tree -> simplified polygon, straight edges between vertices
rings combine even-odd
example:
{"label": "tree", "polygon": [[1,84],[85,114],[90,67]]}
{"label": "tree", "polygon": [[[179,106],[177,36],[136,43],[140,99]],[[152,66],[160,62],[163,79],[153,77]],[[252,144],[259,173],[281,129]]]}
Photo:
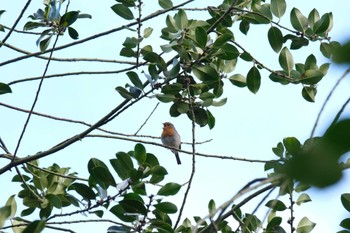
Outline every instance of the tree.
{"label": "tree", "polygon": [[[0,92],[5,101],[0,103],[6,110],[2,115],[9,119],[13,116],[8,109],[16,110],[11,127],[21,135],[13,138],[8,131],[1,136],[1,176],[14,172],[13,179],[6,179],[6,185],[15,184],[18,193],[9,197],[0,211],[0,225],[2,230],[13,228],[15,232],[40,232],[45,228],[72,232],[70,224],[90,222],[108,222],[110,232],[247,232],[311,232],[315,225],[306,215],[295,221],[295,207],[312,200],[307,191],[310,187],[326,187],[340,181],[343,171],[349,167],[349,162],[342,163],[340,158],[349,151],[350,121],[341,117],[349,100],[339,106],[334,120],[323,134],[315,136],[316,122],[309,138],[303,143],[295,137],[285,135],[272,149],[275,157],[270,159],[252,159],[231,156],[231,145],[224,149],[224,156],[200,152],[197,148],[203,143],[215,148],[216,142],[202,141],[198,131],[203,127],[213,130],[217,123],[216,112],[225,107],[228,100],[225,94],[238,89],[257,94],[267,77],[273,82],[284,85],[284,89],[297,87],[306,102],[315,102],[318,86],[327,74],[330,62],[323,63],[312,53],[300,58],[296,52],[306,50],[316,44],[324,57],[348,64],[348,46],[332,40],[329,35],[333,25],[333,14],[318,11],[302,12],[294,6],[287,15],[287,4],[285,0],[257,1],[226,0],[218,3],[216,7],[191,5],[192,0],[175,3],[169,0],[159,0],[157,6],[134,0],[119,0],[108,9],[104,8],[96,17],[103,17],[107,10],[113,13],[118,26],[103,31],[104,24],[94,24],[95,16],[89,7],[74,8],[73,1],[47,1],[24,21],[24,17],[30,6],[38,8],[29,0],[11,26],[1,25],[4,36],[0,49],[9,53],[18,52],[20,56],[3,58],[0,66],[10,70],[13,75],[0,83]],[[243,181],[246,185],[229,190],[230,198],[225,202],[217,204],[214,193],[208,201],[208,213],[200,213],[201,217],[184,216],[184,210],[193,206],[188,201],[194,186],[197,162],[200,157],[215,159],[220,167],[223,161],[249,162],[258,165],[266,177]],[[152,146],[163,147],[153,136],[139,134],[156,116],[156,111],[175,117],[186,119],[191,127],[189,149],[179,152],[191,156],[192,164],[188,171],[188,178],[184,184],[169,172],[168,165],[160,163],[161,157]],[[245,45],[243,38],[258,37],[252,31],[259,26],[269,42],[264,47],[264,60],[255,55],[256,48]],[[89,145],[80,143],[88,140],[102,143],[96,152],[108,154],[107,159],[91,154]],[[89,53],[100,49],[107,40],[112,41],[110,35],[117,35],[116,43],[111,43],[94,59]],[[339,194],[343,206],[350,212],[349,193]],[[270,212],[266,218],[257,212],[264,204]],[[117,83],[115,90],[120,96],[103,95]],[[88,64],[83,71],[76,71],[76,62]],[[84,163],[82,155],[88,159],[86,172],[77,168]],[[349,219],[340,222],[344,229],[350,230]],[[63,154],[69,155],[72,160],[63,162],[58,159]],[[11,38],[21,38],[20,46],[12,45]],[[51,158],[56,161],[46,167],[40,164]],[[37,145],[27,152],[25,142]],[[114,75],[116,79],[100,81],[107,75]],[[89,88],[87,95],[79,96],[82,88]],[[245,210],[246,203],[255,205],[252,211]],[[35,66],[35,73],[26,73],[30,66]],[[47,126],[51,134],[40,135]],[[136,133],[130,133],[130,127],[137,125]],[[40,104],[45,101],[52,103],[43,108]],[[16,72],[25,74],[25,78],[18,78]],[[90,79],[79,79],[82,75],[94,77]],[[28,101],[31,108],[20,107]],[[23,31],[18,29],[19,22],[23,22]],[[25,113],[24,124],[18,117]],[[125,148],[120,142],[131,141]],[[22,201],[21,210],[17,211],[18,202]],[[16,88],[21,82],[26,89]],[[117,149],[107,142],[112,139]],[[277,198],[270,197],[272,193],[278,193]],[[213,172],[219,172],[220,168],[213,167]],[[61,116],[69,112],[69,119]],[[88,44],[84,49],[73,49]],[[103,22],[113,20],[106,16]],[[1,10],[2,18],[8,13]],[[79,40],[81,33],[88,35]],[[30,130],[35,127],[39,135]],[[339,80],[349,73],[349,68]],[[89,215],[87,221],[81,214]],[[232,130],[228,121],[227,131]],[[178,196],[180,201],[171,201]],[[255,202],[257,196],[263,200]],[[77,152],[71,149],[79,146]],[[110,153],[112,147],[115,157]],[[225,193],[229,188],[223,187]],[[242,174],[234,174],[235,178]]]}

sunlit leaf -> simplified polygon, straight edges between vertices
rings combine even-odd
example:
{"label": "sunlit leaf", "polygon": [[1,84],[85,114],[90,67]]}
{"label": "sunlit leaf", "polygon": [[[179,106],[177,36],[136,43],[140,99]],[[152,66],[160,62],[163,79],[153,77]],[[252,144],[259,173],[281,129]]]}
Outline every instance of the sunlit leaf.
{"label": "sunlit leaf", "polygon": [[290,52],[287,47],[284,47],[281,51],[279,57],[279,61],[280,65],[283,69],[284,70],[289,73],[293,69],[294,63],[293,57],[291,53]]}
{"label": "sunlit leaf", "polygon": [[281,18],[284,14],[286,10],[286,4],[285,0],[271,0],[271,6],[270,4],[271,11],[276,17]]}
{"label": "sunlit leaf", "polygon": [[305,32],[305,31],[307,27],[308,21],[306,17],[296,8],[293,8],[291,12],[290,17],[291,23],[294,29],[299,30],[297,31]]}
{"label": "sunlit leaf", "polygon": [[299,233],[307,233],[311,232],[313,228],[314,228],[316,224],[310,221],[307,217],[303,217],[300,221],[297,226],[296,232]]}
{"label": "sunlit leaf", "polygon": [[181,187],[182,186],[176,183],[171,183],[173,182],[165,184],[158,192],[157,195],[168,196],[177,194]]}

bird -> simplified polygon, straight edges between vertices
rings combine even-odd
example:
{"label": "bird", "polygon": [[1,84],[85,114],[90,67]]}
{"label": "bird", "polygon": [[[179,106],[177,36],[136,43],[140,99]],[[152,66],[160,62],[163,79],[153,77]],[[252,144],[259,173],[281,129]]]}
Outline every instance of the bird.
{"label": "bird", "polygon": [[[169,122],[165,122],[164,124],[163,122],[163,130],[161,136],[161,140],[163,145],[170,147],[176,148],[177,149],[181,149],[181,138],[179,134],[176,130],[173,124]],[[175,155],[177,162],[177,164],[181,165],[181,162],[178,151],[174,150],[171,150]]]}

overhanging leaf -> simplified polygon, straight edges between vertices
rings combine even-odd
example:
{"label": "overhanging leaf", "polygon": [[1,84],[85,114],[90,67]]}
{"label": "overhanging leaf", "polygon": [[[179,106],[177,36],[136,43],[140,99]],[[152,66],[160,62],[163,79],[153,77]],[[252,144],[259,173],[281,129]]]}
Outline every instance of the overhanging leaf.
{"label": "overhanging leaf", "polygon": [[258,91],[260,87],[261,82],[261,78],[259,70],[254,66],[249,71],[247,75],[247,81],[246,79],[248,89],[253,93],[256,94]]}
{"label": "overhanging leaf", "polygon": [[12,93],[12,91],[9,85],[8,85],[4,83],[1,83],[0,81],[0,94]]}
{"label": "overhanging leaf", "polygon": [[111,7],[111,8],[116,14],[123,18],[127,20],[131,20],[135,18],[134,17],[132,11],[126,6],[122,4],[116,4]]}

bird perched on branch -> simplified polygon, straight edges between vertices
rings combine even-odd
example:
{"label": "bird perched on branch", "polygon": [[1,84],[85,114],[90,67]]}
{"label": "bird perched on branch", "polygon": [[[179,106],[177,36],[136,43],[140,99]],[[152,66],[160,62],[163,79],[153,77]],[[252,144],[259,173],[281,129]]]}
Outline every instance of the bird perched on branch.
{"label": "bird perched on branch", "polygon": [[[164,124],[163,122],[163,130],[161,136],[161,140],[163,144],[164,145],[170,147],[176,148],[177,149],[181,149],[181,140],[180,136],[176,130],[173,124],[169,122],[165,122]],[[175,155],[176,156],[177,164],[181,164],[178,151],[174,150],[171,150]]]}

